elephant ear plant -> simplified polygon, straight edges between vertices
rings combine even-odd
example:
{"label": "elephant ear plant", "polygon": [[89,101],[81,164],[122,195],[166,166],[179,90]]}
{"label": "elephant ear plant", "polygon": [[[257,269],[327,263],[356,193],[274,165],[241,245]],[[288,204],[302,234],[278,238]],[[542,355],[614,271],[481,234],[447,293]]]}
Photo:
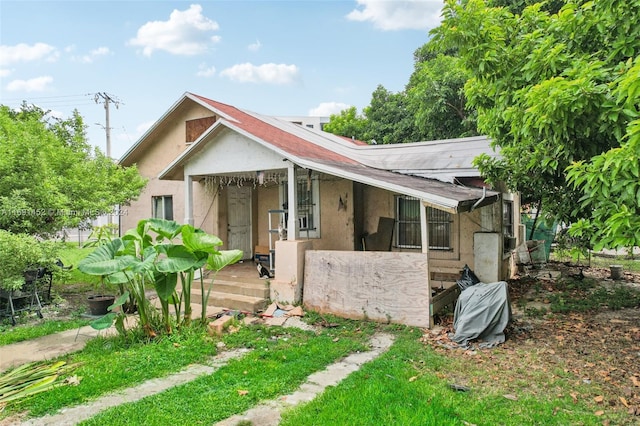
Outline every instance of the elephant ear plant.
{"label": "elephant ear plant", "polygon": [[[137,227],[126,232],[124,236],[99,247],[79,264],[78,268],[87,274],[105,276],[113,282],[125,282],[127,291],[135,301],[140,325],[148,336],[155,337],[154,321],[156,310],[146,297],[146,289],[154,288],[160,302],[162,323],[167,333],[172,333],[172,322],[169,311],[169,305],[174,304],[176,325],[190,325],[192,317],[191,290],[196,273],[199,271],[203,310],[201,318],[206,323],[205,309],[210,287],[206,292],[202,267],[207,264],[215,273],[227,265],[237,262],[242,258],[242,251],[236,250],[218,251],[223,242],[218,238],[188,224],[182,225],[176,222],[159,219],[146,219],[139,222]],[[110,325],[115,315],[106,314],[112,318],[106,318],[100,322],[101,326]],[[122,304],[126,299],[119,298]],[[185,312],[181,319],[180,312]]]}

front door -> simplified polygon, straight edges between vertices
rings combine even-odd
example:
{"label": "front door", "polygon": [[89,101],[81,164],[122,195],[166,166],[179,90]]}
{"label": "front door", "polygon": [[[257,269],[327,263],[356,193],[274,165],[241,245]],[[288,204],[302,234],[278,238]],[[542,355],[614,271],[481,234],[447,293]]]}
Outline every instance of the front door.
{"label": "front door", "polygon": [[238,249],[243,251],[244,255],[244,259],[250,259],[252,255],[251,220],[251,187],[245,186],[230,186],[227,187],[228,207],[228,247],[231,249]]}

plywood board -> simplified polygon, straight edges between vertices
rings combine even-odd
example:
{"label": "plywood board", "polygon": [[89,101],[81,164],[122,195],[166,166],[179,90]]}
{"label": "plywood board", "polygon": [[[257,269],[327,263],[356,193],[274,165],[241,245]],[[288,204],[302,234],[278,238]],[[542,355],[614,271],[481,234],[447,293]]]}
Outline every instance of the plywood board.
{"label": "plywood board", "polygon": [[339,316],[358,319],[368,318],[377,321],[399,323],[414,326],[429,327],[430,291],[427,278],[427,255],[422,253],[330,251],[310,250],[306,252],[303,303],[307,308],[323,313],[333,313]]}

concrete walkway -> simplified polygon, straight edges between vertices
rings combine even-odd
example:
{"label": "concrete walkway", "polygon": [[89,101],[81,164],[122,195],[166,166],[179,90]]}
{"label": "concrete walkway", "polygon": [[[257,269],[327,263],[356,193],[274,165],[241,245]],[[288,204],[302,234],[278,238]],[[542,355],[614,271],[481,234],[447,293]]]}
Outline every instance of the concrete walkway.
{"label": "concrete walkway", "polygon": [[[97,336],[99,332],[95,330],[89,326],[85,326],[80,328],[72,329],[61,332],[7,345],[0,348],[0,372],[29,362],[44,361],[50,360],[62,355],[83,349],[87,341]],[[103,336],[115,331],[108,329],[100,332]]]}
{"label": "concrete walkway", "polygon": [[224,365],[231,359],[238,358],[248,352],[248,349],[241,349],[221,353],[213,358],[208,365],[193,365],[182,371],[167,377],[149,380],[137,386],[103,396],[89,403],[64,409],[58,414],[32,419],[20,424],[24,426],[66,426],[75,425],[92,417],[109,408],[126,403],[135,402],[145,397],[159,393],[172,387],[187,383],[201,376],[211,374]]}
{"label": "concrete walkway", "polygon": [[373,360],[390,348],[393,342],[393,335],[381,333],[373,336],[370,343],[372,347],[370,351],[352,354],[341,361],[328,366],[325,370],[312,374],[304,384],[294,393],[255,407],[240,415],[233,416],[216,424],[215,426],[235,426],[239,424],[250,424],[264,426],[275,426],[279,424],[281,419],[280,413],[285,409],[312,400],[328,386],[335,386],[352,373],[356,371],[365,363]]}
{"label": "concrete walkway", "polygon": [[[44,336],[37,338],[0,347],[0,373],[11,368],[30,362],[45,361],[76,351],[82,350],[89,340],[98,336],[106,336],[118,334],[114,326],[107,329],[98,331],[88,325],[82,327]],[[207,305],[206,314],[210,317],[222,312],[223,308]],[[125,327],[130,328],[136,325],[137,319],[136,315],[128,315],[125,320]],[[194,322],[200,319],[201,305],[192,302]],[[157,303],[154,298],[153,303]]]}

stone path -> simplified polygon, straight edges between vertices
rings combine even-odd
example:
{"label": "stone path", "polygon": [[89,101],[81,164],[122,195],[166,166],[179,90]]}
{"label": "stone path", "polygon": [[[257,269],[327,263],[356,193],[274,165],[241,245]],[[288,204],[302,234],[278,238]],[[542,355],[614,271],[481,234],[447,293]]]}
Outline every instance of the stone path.
{"label": "stone path", "polygon": [[325,370],[312,374],[304,384],[294,393],[255,407],[240,415],[233,416],[216,424],[215,426],[235,426],[242,422],[252,422],[249,424],[264,426],[275,426],[279,424],[281,419],[280,413],[285,409],[312,400],[328,386],[335,386],[350,374],[356,371],[365,363],[373,360],[390,348],[393,341],[393,336],[388,334],[380,333],[373,336],[370,343],[372,347],[370,351],[352,354],[341,361],[328,366]]}
{"label": "stone path", "polygon": [[[254,425],[267,426],[278,425],[280,421],[280,414],[282,410],[313,399],[328,386],[335,386],[350,374],[360,368],[363,364],[376,358],[387,350],[393,342],[393,335],[378,332],[370,341],[371,351],[355,353],[329,366],[325,370],[312,374],[304,384],[294,393],[253,408],[243,414],[234,416],[219,423],[215,426],[234,426],[243,421],[251,421]],[[20,424],[24,426],[35,426],[52,425],[59,426],[74,425],[96,415],[106,409],[122,404],[139,400],[193,380],[203,375],[211,374],[232,359],[240,357],[249,352],[248,348],[222,352],[216,356],[206,365],[193,365],[182,371],[163,378],[152,379],[137,386],[109,394],[89,403],[64,409],[60,413],[39,418],[30,419]],[[0,357],[0,371],[25,362],[54,358],[70,351],[82,349],[87,340],[97,335],[94,329],[84,327],[80,329],[70,330],[30,341],[4,346]],[[291,317],[284,326],[305,328],[311,326]],[[17,424],[0,422],[2,424]]]}
{"label": "stone path", "polygon": [[64,409],[58,414],[45,416],[40,418],[31,419],[22,423],[23,426],[66,426],[74,425],[90,418],[109,408],[125,403],[135,402],[145,397],[159,393],[168,389],[191,381],[201,376],[211,374],[224,365],[231,359],[238,358],[248,352],[248,348],[224,352],[213,358],[210,365],[193,365],[182,371],[166,377],[149,380],[137,386],[105,395],[92,402]]}

